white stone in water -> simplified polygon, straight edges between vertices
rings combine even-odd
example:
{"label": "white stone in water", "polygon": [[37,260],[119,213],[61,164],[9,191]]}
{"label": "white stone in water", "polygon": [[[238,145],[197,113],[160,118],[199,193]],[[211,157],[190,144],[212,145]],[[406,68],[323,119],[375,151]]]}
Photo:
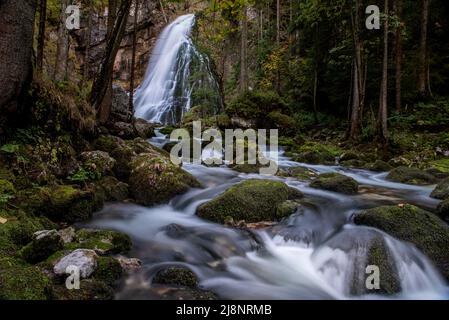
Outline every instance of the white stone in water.
{"label": "white stone in water", "polygon": [[70,267],[72,268],[75,267],[79,269],[80,275],[83,278],[87,278],[96,270],[97,266],[97,259],[98,257],[95,251],[86,249],[78,249],[60,259],[55,265],[53,270],[56,275],[63,275],[67,274],[67,268]]}

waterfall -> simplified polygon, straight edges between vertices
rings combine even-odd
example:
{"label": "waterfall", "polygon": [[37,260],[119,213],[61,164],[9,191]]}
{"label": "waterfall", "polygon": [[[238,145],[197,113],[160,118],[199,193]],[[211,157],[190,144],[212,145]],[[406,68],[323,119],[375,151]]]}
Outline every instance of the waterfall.
{"label": "waterfall", "polygon": [[[221,103],[219,96],[219,86],[211,71],[209,59],[196,48],[189,36],[195,23],[195,17],[192,13],[179,17],[172,23],[165,28],[159,37],[149,63],[144,80],[135,93],[135,116],[151,122],[166,124],[175,124],[181,121],[185,113],[189,111],[192,106],[196,106],[196,98],[207,88],[206,92],[212,92],[212,98],[217,106]],[[201,92],[195,95],[195,91]]]}

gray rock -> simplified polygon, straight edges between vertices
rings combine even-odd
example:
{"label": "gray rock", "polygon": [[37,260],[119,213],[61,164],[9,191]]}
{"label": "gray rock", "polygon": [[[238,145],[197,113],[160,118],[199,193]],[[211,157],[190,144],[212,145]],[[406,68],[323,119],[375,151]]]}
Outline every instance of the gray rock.
{"label": "gray rock", "polygon": [[81,153],[81,160],[83,161],[84,165],[97,172],[102,175],[112,172],[112,170],[116,164],[116,160],[110,156],[107,152],[96,150],[98,151],[89,151]]}
{"label": "gray rock", "polygon": [[122,256],[120,256],[116,258],[123,270],[127,273],[131,273],[141,269],[142,265],[142,261],[136,258],[129,258]]}
{"label": "gray rock", "polygon": [[136,132],[139,137],[146,139],[154,136],[154,126],[146,121],[142,119],[136,119],[134,123],[134,127]]}
{"label": "gray rock", "polygon": [[77,249],[59,260],[54,267],[53,270],[55,274],[61,276],[66,274],[67,268],[72,266],[79,268],[81,278],[88,278],[96,270],[98,257],[94,250],[81,249]]}
{"label": "gray rock", "polygon": [[114,84],[113,86],[111,114],[111,117],[113,120],[125,122],[129,120],[130,116],[129,107],[129,97],[127,92],[123,88],[119,86]]}
{"label": "gray rock", "polygon": [[56,230],[43,230],[37,232],[33,234],[33,240],[21,250],[21,254],[24,260],[28,262],[33,263],[39,262],[45,259],[55,252],[63,248],[63,242],[60,236]]}

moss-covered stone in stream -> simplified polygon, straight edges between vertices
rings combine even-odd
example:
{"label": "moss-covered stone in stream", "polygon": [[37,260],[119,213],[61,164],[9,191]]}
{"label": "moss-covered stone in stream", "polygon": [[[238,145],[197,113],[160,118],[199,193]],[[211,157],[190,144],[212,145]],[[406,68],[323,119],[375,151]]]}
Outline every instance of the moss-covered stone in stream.
{"label": "moss-covered stone in stream", "polygon": [[115,258],[111,257],[98,257],[98,263],[97,268],[93,274],[92,277],[95,279],[102,281],[110,286],[114,286],[118,280],[123,276],[123,270],[119,262]]}
{"label": "moss-covered stone in stream", "polygon": [[366,169],[377,172],[387,172],[393,169],[393,167],[386,162],[381,160],[376,160],[375,162],[366,166]]}
{"label": "moss-covered stone in stream", "polygon": [[310,187],[320,189],[346,194],[352,195],[358,193],[358,185],[357,181],[350,177],[341,174],[335,173],[325,173],[318,176],[315,180],[311,182]]}
{"label": "moss-covered stone in stream", "polygon": [[115,231],[103,230],[82,229],[76,232],[75,241],[66,245],[65,248],[73,250],[78,249],[87,249],[98,250],[110,253],[125,253],[129,251],[132,246],[132,242],[129,236],[123,233]]}
{"label": "moss-covered stone in stream", "polygon": [[352,160],[348,160],[342,161],[341,160],[340,165],[347,168],[359,168],[357,169],[365,168],[366,166],[366,162],[362,160],[354,159],[350,159]]}
{"label": "moss-covered stone in stream", "polygon": [[[220,196],[200,206],[197,210],[197,215],[202,218],[219,223],[224,223],[229,216],[235,221],[245,220],[247,222],[274,221],[278,220],[293,213],[293,209],[290,213],[283,210],[278,211],[278,207],[288,200],[293,200],[298,199],[303,196],[298,190],[290,188],[284,182],[269,180],[248,180],[230,188]],[[277,215],[282,213],[282,216]]]}
{"label": "moss-covered stone in stream", "polygon": [[448,199],[449,197],[449,178],[447,178],[439,183],[432,192],[430,196],[430,197],[441,200]]}
{"label": "moss-covered stone in stream", "polygon": [[436,178],[432,175],[424,171],[417,168],[414,168],[401,166],[394,169],[388,174],[387,179],[391,181],[408,184],[419,185],[425,185],[432,184],[437,182]]}
{"label": "moss-covered stone in stream", "polygon": [[30,263],[36,263],[46,259],[51,255],[58,251],[62,249],[64,245],[62,240],[60,236],[55,229],[50,231],[44,231],[39,235],[34,235],[32,241],[20,250],[20,256],[26,261]]}
{"label": "moss-covered stone in stream", "polygon": [[189,269],[184,267],[168,267],[157,272],[155,276],[153,277],[152,282],[154,284],[174,285],[179,286],[183,286],[191,288],[197,288],[198,282],[196,275]]}
{"label": "moss-covered stone in stream", "polygon": [[[377,235],[372,238],[367,245],[367,252],[365,260],[360,264],[355,265],[352,276],[352,284],[350,288],[350,294],[356,296],[368,294],[376,294],[391,295],[399,293],[401,290],[400,277],[393,257],[384,240],[381,236]],[[380,278],[379,289],[369,290],[366,285],[367,276],[366,267],[369,266],[375,266],[379,268]],[[359,262],[356,258],[355,263]]]}
{"label": "moss-covered stone in stream", "polygon": [[449,247],[449,226],[440,219],[434,214],[411,205],[400,205],[398,206],[385,206],[362,211],[355,215],[354,220],[355,224],[370,226],[381,230],[398,239],[412,243],[425,254],[430,258],[446,279],[449,279],[449,250],[446,249]]}
{"label": "moss-covered stone in stream", "polygon": [[290,167],[292,168],[280,169],[277,175],[283,177],[290,177],[295,178],[299,180],[309,180],[317,176],[317,173],[305,167]]}
{"label": "moss-covered stone in stream", "polygon": [[43,274],[39,268],[25,264],[19,260],[9,257],[2,257],[0,254],[0,300],[47,300],[50,296],[50,280]]}
{"label": "moss-covered stone in stream", "polygon": [[132,169],[129,181],[130,192],[134,199],[139,203],[145,205],[161,204],[167,202],[175,196],[186,192],[192,187],[200,187],[199,183],[193,176],[172,163],[168,158],[160,156],[156,157],[152,154],[142,154],[133,159],[131,166]]}

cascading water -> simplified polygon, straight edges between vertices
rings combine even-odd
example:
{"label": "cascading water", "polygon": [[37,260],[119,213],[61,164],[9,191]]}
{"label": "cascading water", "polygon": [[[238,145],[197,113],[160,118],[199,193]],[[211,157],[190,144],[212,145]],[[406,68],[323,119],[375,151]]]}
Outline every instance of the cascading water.
{"label": "cascading water", "polygon": [[[246,179],[268,179],[257,174],[240,174],[226,167],[209,167],[193,164],[185,164],[184,169],[194,175],[205,188],[192,190],[185,194],[174,198],[169,204],[150,208],[127,204],[111,204],[97,214],[88,227],[114,229],[128,233],[133,239],[134,249],[131,255],[140,258],[144,264],[143,270],[128,277],[118,295],[117,299],[161,299],[159,289],[151,284],[153,275],[164,266],[175,264],[188,267],[198,276],[201,286],[218,294],[221,298],[234,299],[449,299],[449,292],[447,284],[426,256],[411,244],[400,241],[376,229],[354,225],[351,221],[352,212],[369,207],[399,203],[404,200],[422,207],[434,208],[438,202],[428,197],[432,189],[428,187],[412,186],[386,181],[385,175],[364,170],[346,169],[336,166],[313,166],[294,162],[280,155],[279,166],[283,168],[302,166],[319,173],[328,172],[339,172],[350,176],[373,190],[356,196],[349,196],[311,188],[306,181],[277,177],[270,178],[283,181],[305,194],[305,208],[275,226],[252,232],[229,228],[200,219],[194,214],[198,206],[212,199],[230,187]],[[365,287],[366,273],[365,267],[370,258],[370,250],[374,245],[381,246],[388,264],[397,278],[396,295],[386,295],[382,292],[367,292]],[[163,145],[162,137],[158,136],[150,142]]]}
{"label": "cascading water", "polygon": [[195,101],[204,98],[205,92],[209,101],[208,107],[214,109],[221,109],[221,103],[218,84],[213,74],[208,57],[200,52],[195,46],[190,38],[190,34],[195,22],[195,17],[192,13],[178,18],[163,30],[158,39],[150,60],[144,80],[135,93],[135,116],[151,122],[166,124],[175,124],[182,120],[185,113],[199,101]]}

